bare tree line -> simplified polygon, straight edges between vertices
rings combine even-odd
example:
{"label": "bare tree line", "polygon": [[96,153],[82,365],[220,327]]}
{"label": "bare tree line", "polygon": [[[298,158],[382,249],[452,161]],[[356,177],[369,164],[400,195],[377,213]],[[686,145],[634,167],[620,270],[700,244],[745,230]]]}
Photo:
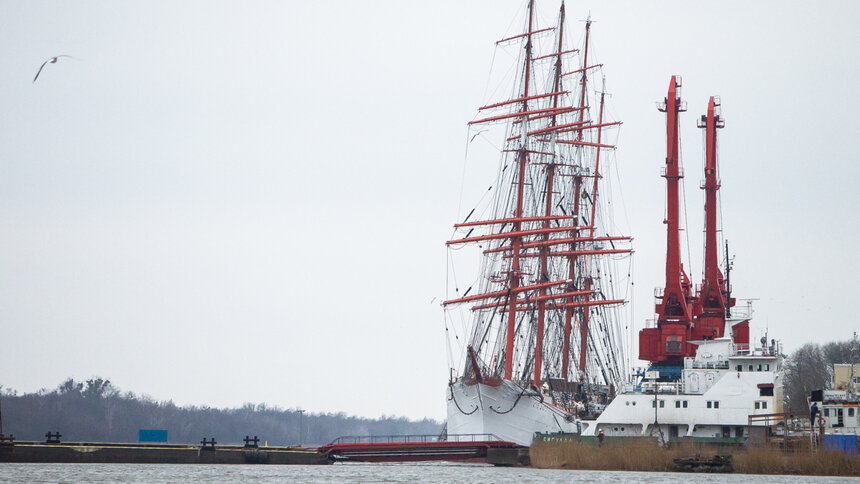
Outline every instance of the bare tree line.
{"label": "bare tree line", "polygon": [[[804,411],[809,409],[807,399],[811,391],[830,387],[833,376],[833,364],[841,364],[860,363],[860,342],[856,338],[843,341],[832,342],[821,345],[814,343],[808,343],[795,350],[784,362],[784,383],[786,407],[789,411]],[[857,372],[860,374],[860,365]]]}
{"label": "bare tree line", "polygon": [[[66,380],[54,390],[23,394],[0,388],[2,403],[2,427],[5,434],[12,434],[19,440],[42,440],[46,432],[61,432],[63,441],[115,442],[137,442],[139,429],[167,429],[170,443],[198,443],[204,438],[214,438],[220,443],[240,443],[246,435],[259,436],[261,445],[298,445],[300,414],[296,409],[284,409],[274,406],[248,403],[239,408],[221,409],[204,406],[177,406],[171,401],[157,401],[147,396],[121,391],[108,380],[96,377],[85,381]],[[382,435],[437,434],[441,431],[442,423],[429,419],[415,421],[387,415],[374,419],[338,414],[305,413],[301,419],[303,424],[302,441],[305,445],[323,444],[345,435]]]}

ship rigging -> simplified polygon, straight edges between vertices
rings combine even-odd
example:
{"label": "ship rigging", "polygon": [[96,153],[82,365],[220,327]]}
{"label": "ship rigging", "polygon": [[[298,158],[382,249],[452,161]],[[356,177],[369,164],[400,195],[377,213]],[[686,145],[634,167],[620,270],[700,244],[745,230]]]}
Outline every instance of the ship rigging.
{"label": "ship rigging", "polygon": [[[452,366],[463,382],[506,381],[569,412],[593,415],[626,379],[631,360],[625,344],[629,339],[629,317],[625,310],[632,262],[632,238],[618,231],[612,212],[612,168],[619,121],[609,115],[602,65],[593,61],[592,19],[585,20],[581,45],[572,46],[563,2],[554,27],[536,27],[534,1],[529,1],[522,32],[499,40],[497,49],[517,49],[514,89],[508,99],[494,99],[481,107],[470,125],[469,139],[500,139],[498,177],[488,192],[455,226],[449,242],[449,296],[446,301],[446,328],[457,330],[457,322],[465,322],[456,336],[459,355],[452,355]],[[472,266],[477,255],[481,266],[466,289],[460,292],[455,267],[460,260]]]}

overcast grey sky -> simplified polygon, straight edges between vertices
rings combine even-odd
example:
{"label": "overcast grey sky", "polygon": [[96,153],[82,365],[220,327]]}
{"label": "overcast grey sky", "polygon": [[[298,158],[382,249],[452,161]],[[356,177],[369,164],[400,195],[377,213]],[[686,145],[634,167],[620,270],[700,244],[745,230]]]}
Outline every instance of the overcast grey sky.
{"label": "overcast grey sky", "polygon": [[[482,103],[495,41],[520,28],[510,23],[524,7],[521,0],[397,1],[283,2],[0,2],[0,384],[26,392],[55,386],[65,377],[107,376],[124,389],[183,404],[234,406],[248,401],[374,416],[443,417],[447,368],[441,308],[430,300],[445,293],[445,240],[457,219],[467,122]],[[665,96],[670,74],[682,74],[689,111],[681,117],[693,280],[701,278],[701,134],[694,124],[712,94],[721,95],[726,126],[721,132],[722,217],[736,260],[732,280],[737,298],[757,298],[754,337],[765,326],[791,350],[804,343],[847,338],[860,326],[850,304],[859,288],[857,159],[860,7],[857,2],[567,2],[570,20],[593,16],[594,54],[604,65],[615,116],[624,121],[616,155],[636,258],[634,310],[638,327],[653,313],[652,287],[663,285],[664,240],[664,120],[653,103]],[[543,24],[554,22],[558,1],[538,1]],[[47,66],[36,83],[31,82],[41,62],[57,53],[77,56]],[[464,204],[487,185],[464,186]],[[486,159],[486,181],[493,180],[497,159]]]}

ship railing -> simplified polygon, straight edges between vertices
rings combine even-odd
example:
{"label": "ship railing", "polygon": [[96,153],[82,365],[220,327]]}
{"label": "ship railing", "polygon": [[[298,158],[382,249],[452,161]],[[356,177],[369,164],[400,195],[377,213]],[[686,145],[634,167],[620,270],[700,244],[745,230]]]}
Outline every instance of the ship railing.
{"label": "ship railing", "polygon": [[[706,187],[706,179],[700,179],[699,182],[699,188],[701,189],[705,189]],[[721,179],[719,178],[716,179],[716,184],[718,187],[721,186]]]}
{"label": "ship railing", "polygon": [[682,393],[683,388],[681,382],[661,382],[643,382],[641,385],[641,389],[643,393],[672,394],[677,394]]}
{"label": "ship railing", "polygon": [[747,308],[737,309],[737,307],[733,307],[731,310],[731,319],[736,320],[747,320],[752,319],[753,312]]}
{"label": "ship railing", "polygon": [[752,352],[756,356],[776,356],[778,353],[777,349],[772,346],[764,347],[757,348]]}
{"label": "ship railing", "polygon": [[733,344],[732,347],[732,352],[731,352],[733,356],[740,355],[750,355],[750,346],[747,342],[746,344]]}
{"label": "ship railing", "polygon": [[657,319],[647,319],[645,322],[645,328],[656,328],[657,326]]}
{"label": "ship railing", "polygon": [[732,356],[776,356],[782,352],[781,343],[775,343],[777,344],[764,347],[752,347],[748,344],[734,344],[732,350]]}
{"label": "ship railing", "polygon": [[698,369],[728,369],[729,365],[728,361],[714,362],[704,362],[696,361],[692,358],[686,359],[692,361],[685,361],[685,368]]}
{"label": "ship railing", "polygon": [[449,434],[444,437],[437,434],[388,435],[360,436],[342,436],[333,440],[329,445],[339,444],[380,443],[410,443],[433,442],[473,442],[502,441],[499,437],[490,433],[482,434]]}
{"label": "ship railing", "polygon": [[[667,177],[668,171],[667,167],[663,166],[660,171],[661,175],[659,176],[663,177]],[[679,166],[678,169],[678,175],[679,179],[684,177],[684,168]]]}
{"label": "ship railing", "polygon": [[[752,306],[753,300],[749,299],[739,300],[737,304],[730,309],[731,315],[731,319],[738,319],[743,320],[752,318],[754,311]],[[743,304],[739,303],[743,302]]]}

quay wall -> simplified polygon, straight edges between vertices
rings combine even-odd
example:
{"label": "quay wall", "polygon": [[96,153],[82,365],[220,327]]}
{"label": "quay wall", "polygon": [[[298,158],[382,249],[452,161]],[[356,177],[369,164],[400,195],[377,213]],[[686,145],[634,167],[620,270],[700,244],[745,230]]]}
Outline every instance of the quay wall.
{"label": "quay wall", "polygon": [[12,445],[0,445],[0,462],[39,463],[143,463],[166,464],[233,464],[320,465],[330,463],[327,455],[318,452],[314,449],[265,447],[247,448],[240,446],[217,446],[213,449],[197,445],[162,445],[82,443],[68,442],[53,444],[38,442],[16,442]]}

